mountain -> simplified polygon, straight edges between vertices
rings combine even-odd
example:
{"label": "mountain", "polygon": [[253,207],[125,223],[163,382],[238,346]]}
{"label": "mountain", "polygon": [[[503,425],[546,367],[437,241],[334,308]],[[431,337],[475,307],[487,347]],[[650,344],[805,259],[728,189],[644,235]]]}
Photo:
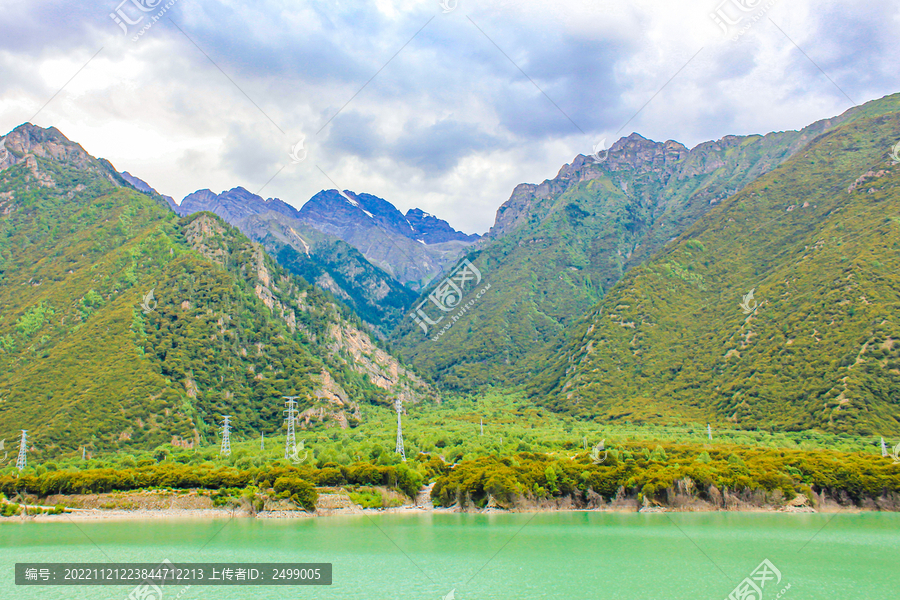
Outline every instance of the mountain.
{"label": "mountain", "polygon": [[183,216],[204,210],[215,213],[256,241],[263,243],[269,252],[293,272],[331,292],[364,319],[381,338],[397,326],[416,297],[416,291],[455,262],[465,249],[480,237],[455,231],[447,222],[418,209],[409,210],[406,217],[390,203],[373,195],[329,190],[318,193],[298,210],[277,198],[264,199],[240,187],[217,194],[204,189],[185,197],[176,211]]}
{"label": "mountain", "polygon": [[279,433],[283,425],[283,394],[300,395],[301,426],[353,426],[360,418],[360,402],[389,404],[395,396],[412,403],[435,398],[432,389],[373,341],[362,322],[330,297],[277,264],[261,247],[208,211],[179,218],[159,194],[139,191],[104,160],[92,157],[56,130],[23,124],[5,136],[0,162],[0,438],[12,439],[20,429],[27,429],[38,451],[109,450],[171,443],[187,447],[215,442],[221,415],[231,415],[238,438]]}
{"label": "mountain", "polygon": [[168,205],[172,210],[177,212],[178,206],[171,196],[163,195],[160,194],[153,188],[143,180],[137,177],[132,175],[128,171],[124,171],[119,173],[123,179],[139,191],[152,195],[158,195],[165,199]]}
{"label": "mountain", "polygon": [[414,232],[414,237],[421,240],[427,245],[452,241],[475,242],[481,237],[476,234],[466,234],[453,229],[448,222],[417,208],[408,210],[405,217]]}
{"label": "mountain", "polygon": [[297,217],[298,211],[291,206],[279,199],[269,199],[265,200],[241,187],[237,187],[217,195],[208,189],[199,190],[185,197],[177,208],[178,214],[184,216],[203,211],[213,212],[232,225],[246,217],[272,211],[293,218]]}
{"label": "mountain", "polygon": [[688,149],[677,141],[653,142],[635,133],[614,143],[606,154],[591,157],[579,155],[550,181],[516,186],[509,200],[498,209],[496,220],[489,233],[469,250],[468,256],[491,287],[461,314],[446,312],[428,298],[429,288],[416,304],[436,322],[439,316],[456,317],[451,328],[435,336],[448,321],[426,329],[410,317],[393,332],[396,347],[423,372],[454,388],[472,390],[484,385],[519,385],[544,367],[546,358],[564,344],[567,328],[605,295],[628,271],[649,258],[706,214],[762,175],[771,171],[820,135],[869,111],[885,111],[890,100],[876,106],[853,109],[838,117],[813,124],[801,130],[746,136],[729,136]]}
{"label": "mountain", "polygon": [[[417,295],[382,269],[374,266],[356,249],[337,236],[321,231],[330,229],[316,219],[314,210],[309,210],[303,218],[298,210],[279,199],[264,199],[239,186],[219,194],[204,189],[185,197],[177,210],[179,214],[186,215],[207,210],[218,215],[254,240],[264,244],[268,252],[293,273],[330,292],[351,308],[381,337],[395,327]],[[362,220],[368,223],[372,218],[363,214]],[[392,226],[397,226],[397,218]]]}
{"label": "mountain", "polygon": [[259,241],[278,262],[288,270],[332,294],[351,308],[364,321],[371,326],[376,335],[383,337],[399,323],[416,297],[416,293],[400,283],[379,268],[374,266],[355,248],[340,239],[320,232],[304,222],[271,211],[239,219],[235,224],[250,238]]}
{"label": "mountain", "polygon": [[[278,199],[264,199],[239,187],[217,195],[209,190],[201,190],[186,197],[176,211],[183,216],[205,210],[216,213],[228,222],[239,227],[245,219],[271,211],[302,224],[281,222],[298,230],[317,231],[330,237],[318,239],[342,240],[357,249],[369,261],[412,290],[419,290],[456,261],[466,248],[481,237],[454,230],[447,222],[418,209],[411,209],[405,216],[389,202],[373,195],[348,191],[324,190],[315,195],[298,210]],[[348,297],[355,295],[351,289],[343,289],[343,296]],[[263,233],[256,227],[254,236]]]}
{"label": "mountain", "polygon": [[718,204],[651,259],[634,268],[572,330],[567,344],[529,388],[534,399],[554,409],[597,420],[659,421],[671,418],[730,423],[740,427],[785,430],[815,429],[860,435],[900,434],[900,167],[894,149],[900,138],[900,94],[867,104],[839,127],[819,136],[786,162]]}
{"label": "mountain", "polygon": [[383,269],[393,277],[413,290],[420,290],[454,263],[472,242],[472,237],[455,231],[439,219],[413,214],[415,225],[390,203],[370,194],[358,194],[348,191],[326,190],[315,195],[300,209],[298,219],[320,231],[338,238],[357,248],[369,262]]}

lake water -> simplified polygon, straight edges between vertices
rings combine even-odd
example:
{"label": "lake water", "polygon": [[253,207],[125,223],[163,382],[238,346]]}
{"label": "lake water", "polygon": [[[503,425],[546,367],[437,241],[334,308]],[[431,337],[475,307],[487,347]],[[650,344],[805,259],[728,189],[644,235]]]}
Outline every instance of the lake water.
{"label": "lake water", "polygon": [[900,592],[900,515],[884,513],[846,514],[686,513],[665,514],[565,513],[470,515],[470,514],[386,514],[295,520],[234,519],[125,521],[27,522],[8,519],[0,524],[0,599],[126,599],[134,586],[15,587],[13,569],[16,562],[232,562],[333,562],[333,585],[325,587],[255,587],[165,586],[162,600],[287,598],[441,600],[453,591],[454,600],[503,599],[723,600],[767,558],[782,577],[765,582],[762,600],[896,598]]}

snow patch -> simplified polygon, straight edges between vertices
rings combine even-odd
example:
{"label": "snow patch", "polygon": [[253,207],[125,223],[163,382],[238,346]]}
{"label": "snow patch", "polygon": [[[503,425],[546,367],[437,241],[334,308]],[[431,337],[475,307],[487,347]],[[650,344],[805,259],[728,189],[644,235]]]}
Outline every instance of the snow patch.
{"label": "snow patch", "polygon": [[343,192],[339,192],[340,195],[349,203],[354,206],[358,208],[360,208],[360,204],[355,200],[353,199]]}

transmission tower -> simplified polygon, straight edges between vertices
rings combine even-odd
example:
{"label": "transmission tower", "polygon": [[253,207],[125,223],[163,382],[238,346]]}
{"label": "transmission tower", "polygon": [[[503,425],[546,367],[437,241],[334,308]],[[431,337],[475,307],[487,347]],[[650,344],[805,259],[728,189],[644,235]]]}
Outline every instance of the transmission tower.
{"label": "transmission tower", "polygon": [[882,457],[888,457],[889,453],[885,442],[882,436],[881,441],[881,445]]}
{"label": "transmission tower", "polygon": [[286,420],[287,424],[287,433],[285,445],[285,460],[297,454],[295,432],[295,423],[297,408],[297,404],[296,400],[300,396],[284,396],[286,408],[285,411],[287,414]]}
{"label": "transmission tower", "polygon": [[402,434],[401,416],[402,408],[402,403],[399,397],[394,401],[394,406],[397,413],[397,439],[395,452],[401,455],[403,463],[406,461],[404,445]]}
{"label": "transmission tower", "polygon": [[261,437],[260,450],[263,451],[264,451],[265,448],[264,443],[264,432],[261,432]]}
{"label": "transmission tower", "polygon": [[712,440],[712,438],[711,427],[709,423],[707,426],[708,439],[711,440]]}
{"label": "transmission tower", "polygon": [[484,435],[483,430],[483,418],[480,418],[480,436],[482,436]]}
{"label": "transmission tower", "polygon": [[21,471],[25,469],[26,465],[27,434],[27,430],[21,430],[22,435],[16,465],[18,470]]}
{"label": "transmission tower", "polygon": [[228,457],[231,453],[230,438],[230,416],[223,416],[222,444],[221,442],[220,454]]}

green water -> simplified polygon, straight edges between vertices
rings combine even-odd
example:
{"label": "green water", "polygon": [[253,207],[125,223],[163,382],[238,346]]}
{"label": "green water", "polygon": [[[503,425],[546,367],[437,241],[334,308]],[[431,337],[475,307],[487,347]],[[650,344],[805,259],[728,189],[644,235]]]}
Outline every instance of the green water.
{"label": "green water", "polygon": [[[95,587],[15,587],[13,572],[14,562],[173,562],[333,562],[333,585],[326,587],[192,587],[182,592],[178,600],[284,598],[441,600],[454,588],[456,600],[485,599],[521,599],[722,600],[766,558],[781,571],[782,581],[765,586],[763,600],[772,599],[789,584],[790,588],[781,597],[789,600],[895,598],[900,590],[900,515],[881,513],[848,515],[723,513],[677,514],[546,513],[477,515],[453,514],[375,515],[296,520],[261,520],[241,518],[216,520],[29,522],[6,520],[0,524],[0,599],[126,599],[133,586]],[[175,599],[182,587],[166,586],[163,600]]]}

